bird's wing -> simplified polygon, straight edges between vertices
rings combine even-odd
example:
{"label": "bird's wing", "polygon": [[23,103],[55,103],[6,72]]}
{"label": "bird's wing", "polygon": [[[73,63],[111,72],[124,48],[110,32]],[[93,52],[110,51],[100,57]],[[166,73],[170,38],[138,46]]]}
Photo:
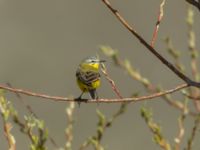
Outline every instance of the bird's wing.
{"label": "bird's wing", "polygon": [[100,76],[101,75],[97,72],[92,71],[88,71],[84,72],[80,70],[77,70],[76,75],[76,76],[80,81],[89,86],[91,86],[92,83],[98,80],[99,80]]}

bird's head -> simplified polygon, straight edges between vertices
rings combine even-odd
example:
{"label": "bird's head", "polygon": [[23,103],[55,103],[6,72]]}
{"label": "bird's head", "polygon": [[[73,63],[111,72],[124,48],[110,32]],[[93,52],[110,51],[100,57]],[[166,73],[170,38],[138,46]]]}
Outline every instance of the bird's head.
{"label": "bird's head", "polygon": [[88,57],[85,59],[80,63],[80,67],[87,69],[98,70],[99,68],[99,64],[105,62],[105,60],[101,60],[96,56],[90,56],[92,57]]}

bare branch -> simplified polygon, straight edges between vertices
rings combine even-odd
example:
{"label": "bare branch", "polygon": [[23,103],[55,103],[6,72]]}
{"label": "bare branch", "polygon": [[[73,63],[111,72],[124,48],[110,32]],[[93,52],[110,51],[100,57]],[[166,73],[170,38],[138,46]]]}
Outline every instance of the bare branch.
{"label": "bare branch", "polygon": [[[31,106],[26,103],[19,93],[15,92],[17,93],[15,93],[17,97],[23,105],[24,105],[28,112],[36,118],[39,119],[38,115],[34,112]],[[50,142],[51,142],[54,147],[58,149],[58,145],[52,136],[49,135]],[[8,81],[7,86],[12,88],[12,86]]]}
{"label": "bare branch", "polygon": [[178,117],[179,130],[178,134],[176,138],[174,140],[176,144],[175,145],[175,150],[180,150],[181,148],[181,142],[185,133],[184,123],[185,117],[186,119],[186,114],[182,114],[180,117],[179,119]]}
{"label": "bare branch", "polygon": [[200,123],[200,116],[199,116],[195,119],[194,124],[194,125],[192,129],[190,137],[188,141],[187,150],[192,150],[192,145],[196,136]]}
{"label": "bare branch", "polygon": [[176,68],[175,66],[168,61],[162,56],[150,45],[146,42],[142,36],[137,33],[135,29],[131,27],[128,23],[120,14],[117,9],[116,9],[112,7],[110,2],[108,1],[110,0],[102,0],[102,1],[109,9],[115,16],[124,26],[124,27],[128,30],[143,44],[147,49],[148,50],[154,55],[164,64],[173,72],[180,78],[185,81],[188,85],[193,86],[200,88],[200,83],[198,83],[194,81],[193,81],[188,77],[182,73],[182,72],[177,69]]}
{"label": "bare branch", "polygon": [[120,93],[114,82],[109,76],[107,72],[107,70],[104,64],[101,64],[101,70],[104,75],[108,81],[110,83],[113,90],[120,99],[122,99],[123,98]]}
{"label": "bare branch", "polygon": [[164,14],[164,12],[163,8],[165,4],[165,0],[163,0],[161,4],[160,3],[160,8],[158,18],[156,23],[156,27],[155,27],[152,39],[151,44],[152,47],[154,47],[155,42],[158,32],[160,24]]}
{"label": "bare branch", "polygon": [[138,97],[134,97],[119,99],[75,99],[66,97],[56,96],[52,96],[44,94],[31,92],[31,91],[20,89],[8,87],[9,86],[0,85],[0,89],[3,89],[12,92],[26,95],[31,96],[38,97],[55,101],[61,101],[70,102],[70,101],[74,102],[78,102],[95,103],[113,103],[130,102],[136,102],[146,100],[148,100],[159,97],[178,91],[182,89],[191,86],[189,85],[185,83],[186,84],[182,84],[174,88],[160,92],[145,96]]}
{"label": "bare branch", "polygon": [[[156,93],[162,91],[164,91],[160,89],[160,88],[153,84],[150,80],[145,77],[138,71],[134,68],[128,60],[122,60],[119,56],[118,51],[108,46],[101,46],[100,48],[103,53],[107,56],[113,59],[114,64],[123,69],[127,72],[129,76],[140,83],[145,87],[146,91],[152,93]],[[183,112],[185,111],[184,104],[182,102],[172,99],[170,95],[164,95],[166,96],[162,96],[162,100],[163,98],[167,103],[168,104],[173,107]],[[188,114],[190,114],[191,116],[195,116],[198,114],[195,112],[193,112],[189,110],[187,110]]]}

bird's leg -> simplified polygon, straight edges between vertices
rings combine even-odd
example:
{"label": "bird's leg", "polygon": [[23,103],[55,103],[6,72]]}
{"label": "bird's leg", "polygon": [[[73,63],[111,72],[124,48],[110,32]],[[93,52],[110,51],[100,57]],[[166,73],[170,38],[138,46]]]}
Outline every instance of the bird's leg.
{"label": "bird's leg", "polygon": [[77,98],[76,98],[78,102],[79,108],[81,103],[82,97],[82,96],[84,92],[82,92],[80,96]]}
{"label": "bird's leg", "polygon": [[82,99],[82,96],[84,92],[83,91],[77,99],[80,100]]}
{"label": "bird's leg", "polygon": [[95,95],[96,95],[95,99],[97,100],[97,105],[99,105],[99,100],[98,102],[99,97],[96,89],[95,91]]}

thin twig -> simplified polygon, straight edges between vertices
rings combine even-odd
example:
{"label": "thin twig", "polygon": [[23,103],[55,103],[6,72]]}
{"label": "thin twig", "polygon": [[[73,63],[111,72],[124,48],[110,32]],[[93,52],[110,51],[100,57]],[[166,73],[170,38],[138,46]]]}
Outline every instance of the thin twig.
{"label": "thin twig", "polygon": [[73,133],[73,125],[74,121],[73,117],[75,106],[76,105],[72,102],[70,102],[69,105],[66,110],[68,125],[67,123],[67,127],[65,131],[66,138],[67,140],[65,145],[65,149],[68,150],[72,150]]}
{"label": "thin twig", "polygon": [[120,14],[117,9],[116,9],[112,7],[110,2],[108,1],[110,0],[102,0],[102,1],[109,9],[115,16],[124,26],[124,27],[128,30],[143,44],[147,49],[148,50],[153,54],[164,64],[173,72],[180,78],[185,81],[188,85],[193,86],[200,88],[200,83],[198,83],[194,81],[193,81],[188,77],[182,73],[182,72],[177,69],[176,68],[175,66],[168,61],[162,56],[158,53],[156,49],[155,49],[145,41],[143,37],[137,33],[135,29],[131,27],[128,23]]}
{"label": "thin twig", "polygon": [[154,47],[155,41],[157,37],[158,32],[160,24],[164,14],[163,8],[165,4],[165,0],[163,0],[161,4],[160,5],[159,13],[158,17],[154,31],[151,43],[151,46]]}
{"label": "thin twig", "polygon": [[120,93],[118,89],[115,84],[115,83],[109,76],[107,72],[107,70],[104,64],[101,64],[101,70],[104,75],[111,85],[111,86],[113,90],[120,99],[122,99],[123,98]]}
{"label": "thin twig", "polygon": [[12,124],[7,122],[8,123],[4,122],[4,133],[8,142],[9,146],[9,150],[16,150],[16,142],[14,137],[10,132],[10,131],[12,128]]}
{"label": "thin twig", "polygon": [[34,143],[34,141],[32,133],[30,127],[28,127],[26,123],[23,123],[20,119],[19,121],[19,117],[14,115],[12,116],[15,123],[19,126],[21,131],[27,135],[32,143]]}
{"label": "thin twig", "polygon": [[164,40],[167,46],[167,50],[170,55],[171,57],[172,55],[172,58],[176,61],[174,63],[177,68],[183,72],[184,72],[184,65],[181,63],[180,58],[181,53],[179,49],[178,51],[176,48],[175,49],[170,38],[168,37]]}
{"label": "thin twig", "polygon": [[148,100],[159,97],[178,91],[182,89],[191,86],[185,83],[174,88],[167,90],[166,90],[162,92],[158,92],[150,95],[138,97],[134,97],[119,99],[85,99],[75,99],[66,97],[56,96],[52,96],[44,94],[31,92],[31,91],[20,89],[8,87],[9,86],[0,85],[0,89],[3,89],[12,92],[22,94],[29,96],[31,96],[38,97],[55,101],[60,101],[71,102],[69,101],[75,102],[79,102],[96,103],[113,103],[130,102],[136,102],[146,100]]}
{"label": "thin twig", "polygon": [[171,146],[167,139],[164,137],[161,131],[161,126],[153,120],[152,115],[153,115],[152,112],[144,107],[142,107],[140,111],[141,111],[141,115],[143,119],[144,119],[150,130],[153,134],[153,138],[155,143],[159,145],[162,149],[167,150],[171,150]]}
{"label": "thin twig", "polygon": [[[36,118],[39,119],[38,115],[34,112],[31,106],[27,104],[26,103],[19,93],[17,92],[15,92],[15,93],[17,97],[23,105],[24,105],[28,112]],[[52,136],[49,135],[49,137],[50,141],[55,148],[58,148],[58,145]],[[10,84],[8,81],[7,86],[12,88],[11,82]]]}
{"label": "thin twig", "polygon": [[188,141],[187,150],[192,150],[192,145],[196,136],[196,134],[198,130],[200,123],[200,116],[198,116],[195,121],[194,124],[193,128],[192,129],[190,137]]}
{"label": "thin twig", "polygon": [[195,97],[186,93],[183,93],[184,95],[191,99],[195,101],[200,101],[200,97]]}
{"label": "thin twig", "polygon": [[181,118],[178,118],[179,131],[177,136],[174,140],[176,144],[175,145],[175,150],[180,150],[181,148],[181,142],[183,138],[185,132],[184,125],[183,124],[186,117],[186,114],[183,114],[179,117]]}
{"label": "thin twig", "polygon": [[[198,82],[199,82],[199,75],[198,66],[199,68],[198,63],[198,57],[199,53],[197,49],[196,50],[196,45],[195,32],[193,31],[194,25],[194,12],[190,6],[188,8],[187,19],[188,31],[189,29],[188,34],[188,48],[190,52],[191,59],[191,63],[190,63],[192,71],[192,75],[193,75],[195,81]],[[198,97],[200,93],[199,90],[200,89],[194,88],[196,89],[191,89],[191,96],[196,97]],[[200,112],[200,102],[196,101],[193,101],[195,107],[198,112]]]}
{"label": "thin twig", "polygon": [[0,113],[2,117],[3,126],[4,130],[4,135],[8,143],[9,149],[10,150],[16,150],[16,143],[15,138],[12,134],[11,132],[12,126],[12,124],[8,121],[10,116],[11,110],[9,109],[9,105],[10,105],[1,94],[0,96]]}
{"label": "thin twig", "polygon": [[[33,110],[31,106],[27,104],[26,103],[19,93],[15,92],[16,96],[25,107],[30,114],[37,118],[38,118],[38,117],[34,111]],[[12,87],[11,83],[7,82],[7,84],[6,82],[7,86],[12,88]]]}

